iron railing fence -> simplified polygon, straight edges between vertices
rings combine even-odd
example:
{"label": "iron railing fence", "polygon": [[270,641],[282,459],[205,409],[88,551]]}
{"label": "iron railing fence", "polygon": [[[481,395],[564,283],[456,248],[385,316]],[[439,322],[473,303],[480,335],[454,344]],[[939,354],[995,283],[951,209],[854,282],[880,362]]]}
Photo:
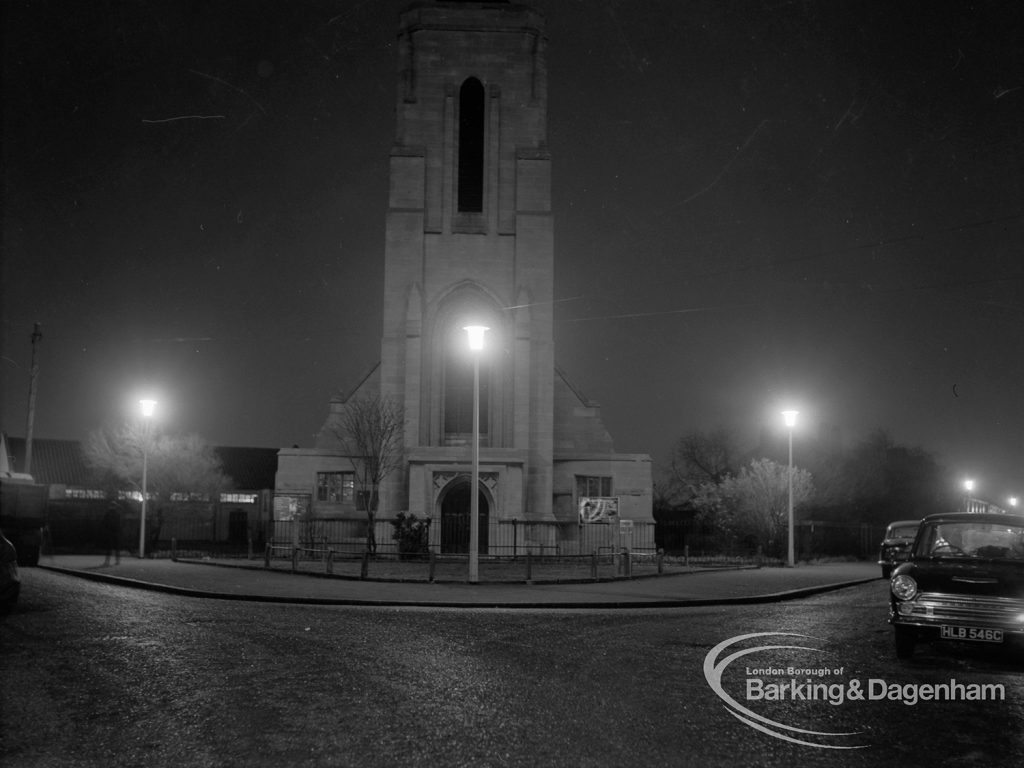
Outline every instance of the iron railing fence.
{"label": "iron railing fence", "polygon": [[[690,521],[634,521],[630,524],[578,524],[549,521],[512,520],[490,520],[481,530],[479,551],[481,558],[509,559],[514,562],[529,556],[535,559],[609,557],[627,548],[637,560],[663,552],[667,559],[686,558],[693,563],[773,562],[781,560],[782,548],[758,553],[757,547],[739,540],[730,539]],[[158,529],[153,518],[147,522],[147,533],[154,537],[146,548],[155,557],[170,556],[173,542],[180,556],[260,559],[266,544],[324,552],[333,551],[338,559],[360,558],[367,549],[367,519],[361,516],[345,519],[277,522],[237,529],[218,523],[214,512],[199,506],[162,515]],[[843,558],[874,559],[884,534],[884,526],[858,522],[800,520],[795,527],[795,546],[798,559]],[[63,503],[50,501],[47,549],[50,553],[102,552],[105,544],[103,529],[104,503]],[[437,558],[462,558],[468,553],[469,531],[468,518],[460,520],[419,520],[426,530],[425,540]],[[395,528],[389,516],[375,522],[376,556],[395,558],[407,553],[393,537]],[[138,513],[127,506],[122,517],[121,543],[125,551],[135,550],[138,540]]]}
{"label": "iron railing fence", "polygon": [[[653,553],[657,551],[654,521],[631,522],[630,526],[564,523],[549,521],[521,521],[513,519],[491,521],[481,527],[478,552],[482,555],[521,557],[529,553],[536,556],[588,555],[593,552],[608,553],[626,548],[632,551]],[[273,524],[271,542],[288,543],[308,549],[332,549],[339,552],[354,553],[367,549],[367,523],[364,517],[343,519],[300,521],[278,521]],[[440,521],[426,519],[419,521],[427,530],[426,539],[430,546],[442,554],[466,554],[469,548],[469,520],[461,519]],[[374,526],[376,554],[398,553],[399,547],[393,536],[395,529],[391,519],[377,519]]]}
{"label": "iron railing fence", "polygon": [[[517,557],[489,554],[478,557],[478,576],[481,581],[492,582],[568,581],[603,580],[691,571],[695,568],[734,565],[756,565],[756,557],[750,553],[687,558],[666,556],[662,553],[621,550],[577,555],[535,555],[528,552]],[[434,549],[414,555],[356,553],[281,544],[268,543],[264,550],[262,567],[269,570],[321,574],[362,579],[414,581],[467,581],[469,564],[466,554],[440,554]]]}

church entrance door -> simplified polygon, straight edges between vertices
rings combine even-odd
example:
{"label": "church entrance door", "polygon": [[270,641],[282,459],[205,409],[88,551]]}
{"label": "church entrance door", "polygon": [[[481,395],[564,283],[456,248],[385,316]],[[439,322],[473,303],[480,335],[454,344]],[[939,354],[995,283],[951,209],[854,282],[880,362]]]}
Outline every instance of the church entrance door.
{"label": "church entrance door", "polygon": [[[467,481],[454,484],[445,494],[441,502],[441,553],[468,553],[470,537],[470,514],[471,508],[470,483]],[[488,524],[489,508],[485,493],[480,489],[478,493],[479,517],[478,554],[486,554],[488,550]]]}

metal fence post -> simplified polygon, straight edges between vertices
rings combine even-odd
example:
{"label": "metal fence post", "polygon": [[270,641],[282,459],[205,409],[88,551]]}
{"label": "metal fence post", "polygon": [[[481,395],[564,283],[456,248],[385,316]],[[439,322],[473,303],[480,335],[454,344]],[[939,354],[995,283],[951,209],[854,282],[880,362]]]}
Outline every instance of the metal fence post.
{"label": "metal fence post", "polygon": [[631,559],[629,549],[623,546],[621,553],[623,560],[623,573],[626,578],[631,578]]}
{"label": "metal fence post", "polygon": [[368,570],[369,552],[364,550],[363,554],[361,566],[360,578],[365,580],[368,574]]}
{"label": "metal fence post", "polygon": [[429,565],[428,582],[434,582],[435,576],[435,554],[433,548],[428,546]]}
{"label": "metal fence post", "polygon": [[171,542],[171,560],[176,562],[177,558],[177,542],[176,538],[172,537]]}
{"label": "metal fence post", "polygon": [[591,557],[591,578],[596,581],[598,578],[598,572],[597,551],[593,549]]}
{"label": "metal fence post", "polygon": [[663,573],[663,567],[664,549],[658,549],[656,557],[657,567],[657,572],[659,575]]}
{"label": "metal fence post", "polygon": [[333,549],[328,549],[327,555],[327,559],[326,568],[327,573],[333,575],[334,571],[333,564],[334,553]]}
{"label": "metal fence post", "polygon": [[526,556],[526,579],[527,583],[532,582],[532,549],[527,549]]}
{"label": "metal fence post", "polygon": [[247,559],[252,560],[253,558],[253,544],[252,537],[248,535],[247,540]]}
{"label": "metal fence post", "polygon": [[292,547],[292,557],[291,570],[294,574],[297,570],[299,549],[296,547]]}
{"label": "metal fence post", "polygon": [[684,563],[686,567],[689,567],[689,545],[684,545]]}
{"label": "metal fence post", "polygon": [[270,561],[272,546],[272,541],[265,544],[264,559],[264,567],[269,570],[270,567]]}

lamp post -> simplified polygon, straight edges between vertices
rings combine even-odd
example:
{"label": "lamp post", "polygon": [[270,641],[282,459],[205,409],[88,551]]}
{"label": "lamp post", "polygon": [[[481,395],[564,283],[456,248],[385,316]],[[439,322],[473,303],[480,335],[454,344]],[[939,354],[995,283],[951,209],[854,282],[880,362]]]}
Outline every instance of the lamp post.
{"label": "lamp post", "polygon": [[974,488],[975,483],[974,483],[973,479],[968,479],[964,481],[965,495],[965,512],[971,512],[972,502],[971,494]]}
{"label": "lamp post", "polygon": [[788,430],[788,540],[787,565],[792,568],[795,564],[794,537],[793,485],[793,430],[798,412],[794,410],[788,410],[781,412]]}
{"label": "lamp post", "polygon": [[145,533],[147,498],[148,443],[149,439],[149,420],[153,413],[157,402],[150,399],[142,399],[140,403],[145,425],[142,443],[143,449],[142,496],[140,522],[139,545],[139,559],[145,558]]}
{"label": "lamp post", "polygon": [[473,454],[471,480],[469,562],[469,571],[468,578],[470,583],[477,583],[479,579],[479,498],[479,447],[480,435],[479,412],[479,358],[484,346],[484,335],[488,327],[476,325],[463,327],[468,334],[469,346],[473,359]]}

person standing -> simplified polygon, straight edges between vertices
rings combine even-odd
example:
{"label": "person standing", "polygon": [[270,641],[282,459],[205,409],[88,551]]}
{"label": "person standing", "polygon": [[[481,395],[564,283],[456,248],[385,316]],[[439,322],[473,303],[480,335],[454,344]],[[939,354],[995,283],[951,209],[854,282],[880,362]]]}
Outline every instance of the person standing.
{"label": "person standing", "polygon": [[115,564],[119,566],[121,543],[120,539],[121,527],[120,507],[115,501],[111,501],[104,515],[103,522],[103,530],[105,554],[104,566],[109,566],[112,552],[115,558]]}

